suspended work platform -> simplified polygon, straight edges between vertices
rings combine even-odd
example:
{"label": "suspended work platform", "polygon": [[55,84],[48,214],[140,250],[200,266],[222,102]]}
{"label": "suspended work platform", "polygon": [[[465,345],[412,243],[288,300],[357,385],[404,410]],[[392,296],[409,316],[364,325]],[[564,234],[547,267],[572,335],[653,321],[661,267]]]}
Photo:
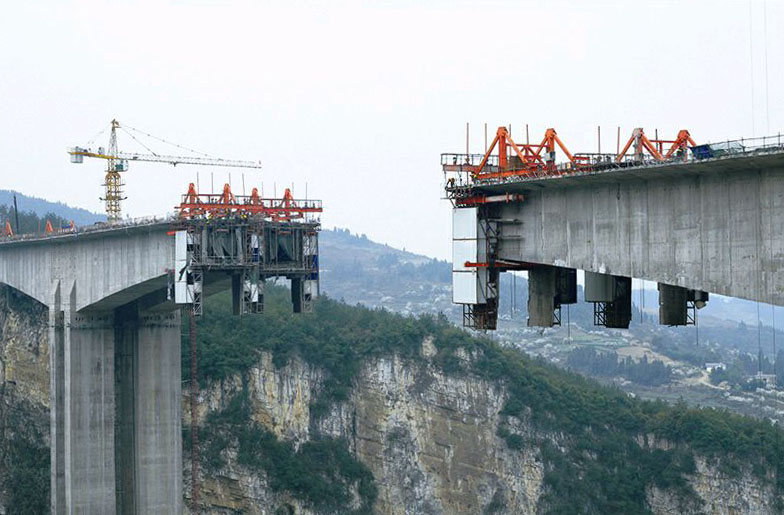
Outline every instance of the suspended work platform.
{"label": "suspended work platform", "polygon": [[175,304],[190,304],[195,316],[202,315],[202,298],[212,288],[221,288],[227,280],[231,281],[234,314],[242,315],[263,312],[265,281],[270,278],[284,277],[290,280],[294,312],[312,312],[312,301],[319,293],[318,248],[319,215],[322,211],[321,201],[315,200],[295,199],[287,188],[282,199],[262,199],[255,187],[249,196],[234,195],[227,183],[221,194],[199,194],[192,183],[178,208],[179,216],[175,224],[175,265],[171,287]]}

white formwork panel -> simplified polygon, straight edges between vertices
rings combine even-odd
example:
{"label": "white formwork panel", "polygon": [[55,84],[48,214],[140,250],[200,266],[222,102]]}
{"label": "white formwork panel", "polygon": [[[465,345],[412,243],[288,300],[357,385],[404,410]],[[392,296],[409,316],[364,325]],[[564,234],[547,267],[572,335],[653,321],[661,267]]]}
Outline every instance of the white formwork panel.
{"label": "white formwork panel", "polygon": [[175,261],[185,261],[187,258],[187,246],[188,242],[187,231],[176,231],[175,236]]}
{"label": "white formwork panel", "polygon": [[186,304],[190,302],[188,296],[187,281],[179,281],[175,283],[175,304]]}
{"label": "white formwork panel", "polygon": [[174,299],[176,304],[186,304],[191,302],[188,291],[187,282],[187,277],[188,273],[187,266],[187,250],[188,236],[186,231],[177,231],[175,234],[175,252],[174,275]]}
{"label": "white formwork panel", "polygon": [[453,246],[452,267],[453,271],[465,271],[470,269],[465,266],[466,262],[476,263],[478,258],[477,247],[477,240],[453,240]]}
{"label": "white formwork panel", "polygon": [[478,235],[477,236],[478,213],[478,208],[474,207],[469,208],[453,208],[453,240],[477,239]]}
{"label": "white formwork panel", "polygon": [[258,302],[259,291],[258,288],[258,283],[248,280],[244,281],[244,290],[248,295],[250,299],[250,302]]}
{"label": "white formwork panel", "polygon": [[467,270],[465,271],[454,271],[452,274],[452,281],[453,303],[460,304],[478,304],[478,297],[479,285],[478,276],[476,270]]}
{"label": "white formwork panel", "polygon": [[317,251],[317,237],[315,234],[309,235],[306,234],[304,237],[303,248],[303,255],[308,256],[316,255]]}
{"label": "white formwork panel", "polygon": [[473,207],[469,208],[453,208],[453,254],[452,258],[453,272],[452,277],[453,303],[462,304],[475,304],[479,303],[480,286],[479,281],[479,271],[475,268],[465,267],[466,262],[475,263],[481,261],[479,257],[478,208]]}

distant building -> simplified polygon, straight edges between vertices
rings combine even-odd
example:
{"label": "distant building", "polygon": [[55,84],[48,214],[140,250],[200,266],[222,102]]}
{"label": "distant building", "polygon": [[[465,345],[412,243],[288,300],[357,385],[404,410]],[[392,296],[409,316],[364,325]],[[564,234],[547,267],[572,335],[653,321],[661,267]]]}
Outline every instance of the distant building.
{"label": "distant building", "polygon": [[710,373],[714,371],[715,370],[726,370],[726,364],[722,362],[712,362],[710,363],[705,363],[705,369]]}
{"label": "distant building", "polygon": [[766,388],[772,388],[776,386],[776,374],[767,374],[759,373],[755,375],[755,379],[761,382],[764,382]]}

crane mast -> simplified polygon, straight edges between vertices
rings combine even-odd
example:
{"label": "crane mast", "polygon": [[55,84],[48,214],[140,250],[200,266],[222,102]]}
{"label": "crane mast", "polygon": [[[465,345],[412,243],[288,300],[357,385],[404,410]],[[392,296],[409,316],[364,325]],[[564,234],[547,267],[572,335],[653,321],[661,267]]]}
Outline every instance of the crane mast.
{"label": "crane mast", "polygon": [[105,202],[106,215],[109,222],[114,222],[120,220],[122,215],[121,202],[127,198],[123,196],[123,189],[124,183],[120,172],[127,172],[129,161],[155,162],[175,165],[180,164],[248,168],[262,168],[258,162],[207,157],[162,155],[149,151],[151,153],[123,152],[118,149],[117,138],[117,129],[123,129],[117,119],[112,119],[110,126],[109,144],[107,149],[99,147],[95,152],[89,148],[75,147],[68,150],[72,163],[82,163],[85,157],[103,159],[107,161],[107,166],[104,185],[105,193],[101,200]]}
{"label": "crane mast", "polygon": [[122,161],[117,157],[118,151],[116,130],[120,125],[115,118],[111,123],[111,130],[108,150],[107,171],[105,178],[105,195],[101,200],[105,201],[107,218],[111,222],[121,219],[121,202],[127,197],[122,197],[122,188],[124,184],[120,175],[120,171],[124,171]]}

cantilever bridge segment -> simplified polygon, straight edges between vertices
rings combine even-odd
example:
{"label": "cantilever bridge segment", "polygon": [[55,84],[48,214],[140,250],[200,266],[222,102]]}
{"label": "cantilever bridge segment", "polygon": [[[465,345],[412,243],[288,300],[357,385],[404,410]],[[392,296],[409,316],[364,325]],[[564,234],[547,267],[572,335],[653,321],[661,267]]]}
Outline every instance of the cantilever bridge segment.
{"label": "cantilever bridge segment", "polygon": [[499,273],[525,269],[529,275],[529,325],[547,327],[560,323],[560,306],[577,302],[576,269],[585,270],[585,300],[594,303],[594,323],[608,327],[627,328],[631,317],[631,278],[659,282],[660,324],[681,326],[695,322],[696,310],[707,302],[709,292],[784,306],[784,140],[781,136],[696,145],[686,130],[672,141],[646,140],[642,129],[636,129],[623,154],[575,154],[563,165],[555,165],[555,140],[537,145],[516,145],[502,127],[494,143],[506,142],[495,156],[491,147],[486,154],[442,154],[447,196],[453,205],[453,301],[464,306],[464,326],[480,329],[495,329],[498,313]]}
{"label": "cantilever bridge segment", "polygon": [[182,513],[183,496],[182,467],[181,331],[180,311],[184,307],[199,316],[203,297],[231,288],[235,314],[263,313],[265,280],[278,276],[291,279],[293,311],[308,312],[318,291],[318,241],[320,202],[295,200],[290,194],[276,200],[234,196],[226,188],[223,195],[197,195],[183,201],[178,217],[101,225],[41,236],[17,236],[0,240],[0,281],[49,307],[51,443],[51,513]]}

